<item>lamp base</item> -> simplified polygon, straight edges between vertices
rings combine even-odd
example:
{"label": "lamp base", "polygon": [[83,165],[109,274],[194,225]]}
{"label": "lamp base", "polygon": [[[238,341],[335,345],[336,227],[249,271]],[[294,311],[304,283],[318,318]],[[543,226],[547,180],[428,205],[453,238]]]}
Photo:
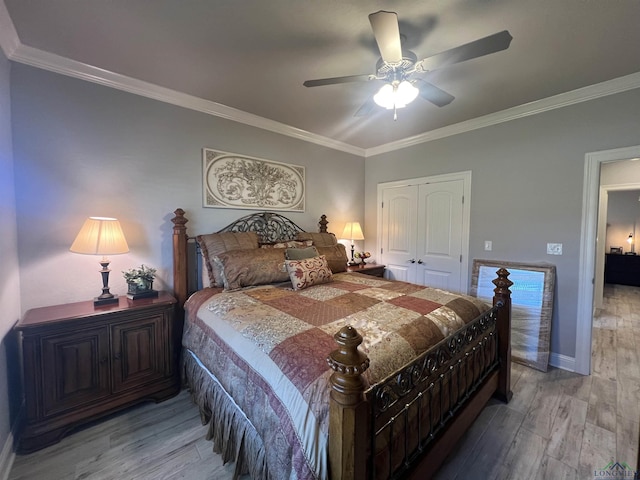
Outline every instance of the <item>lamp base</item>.
{"label": "lamp base", "polygon": [[112,297],[106,298],[95,297],[94,300],[94,306],[99,306],[110,305],[119,303],[119,300],[117,295],[113,295]]}
{"label": "lamp base", "polygon": [[100,296],[94,298],[94,306],[99,306],[110,305],[114,304],[119,303],[118,296],[110,293],[108,283],[110,269],[109,271],[108,266],[110,262],[108,258],[103,257],[101,261],[99,262],[102,267],[100,271],[103,283],[102,292]]}
{"label": "lamp base", "polygon": [[348,266],[353,266],[357,265],[357,263],[354,258],[354,245],[352,240],[351,249],[351,261],[348,262]]}

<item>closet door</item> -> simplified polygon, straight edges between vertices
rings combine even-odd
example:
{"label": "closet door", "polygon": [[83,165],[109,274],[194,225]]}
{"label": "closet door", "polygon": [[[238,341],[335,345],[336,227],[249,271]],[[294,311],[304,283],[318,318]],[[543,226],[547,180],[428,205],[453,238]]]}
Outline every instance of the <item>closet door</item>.
{"label": "closet door", "polygon": [[460,292],[464,290],[461,284],[462,240],[463,230],[463,191],[464,185],[462,179],[418,185],[416,269],[416,283],[455,292]]}
{"label": "closet door", "polygon": [[416,185],[406,185],[397,187],[385,188],[382,194],[382,225],[381,248],[382,260],[386,267],[385,272],[387,278],[416,283],[416,248],[417,232],[416,228],[417,210],[417,201],[418,189]]}

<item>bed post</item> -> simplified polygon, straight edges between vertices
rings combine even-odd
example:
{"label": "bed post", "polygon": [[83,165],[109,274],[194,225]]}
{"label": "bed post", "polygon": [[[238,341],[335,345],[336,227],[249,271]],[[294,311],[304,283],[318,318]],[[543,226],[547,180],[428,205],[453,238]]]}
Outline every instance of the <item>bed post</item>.
{"label": "bed post", "polygon": [[184,216],[185,212],[180,207],[174,211],[175,217],[170,220],[174,223],[173,232],[173,278],[174,292],[177,299],[180,309],[182,309],[187,299],[188,292],[187,251],[187,243],[188,237],[186,231],[186,224],[189,220]]}
{"label": "bed post", "polygon": [[329,445],[329,456],[330,478],[334,480],[358,480],[366,478],[366,461],[367,443],[368,407],[363,395],[367,385],[362,375],[369,366],[369,358],[357,349],[364,338],[351,326],[346,326],[333,336],[339,347],[330,354],[327,360],[334,372],[330,378]]}
{"label": "bed post", "polygon": [[512,392],[510,387],[511,373],[511,336],[510,332],[511,304],[511,292],[509,288],[513,283],[508,279],[509,273],[506,269],[501,268],[496,272],[498,276],[492,283],[497,287],[494,290],[493,306],[502,303],[502,307],[498,310],[497,317],[498,345],[498,355],[500,362],[500,367],[498,381],[498,387],[495,393],[496,398],[508,403],[512,397]]}
{"label": "bed post", "polygon": [[319,226],[319,232],[322,233],[327,233],[328,231],[327,227],[328,223],[326,215],[322,214],[320,220],[318,224]]}

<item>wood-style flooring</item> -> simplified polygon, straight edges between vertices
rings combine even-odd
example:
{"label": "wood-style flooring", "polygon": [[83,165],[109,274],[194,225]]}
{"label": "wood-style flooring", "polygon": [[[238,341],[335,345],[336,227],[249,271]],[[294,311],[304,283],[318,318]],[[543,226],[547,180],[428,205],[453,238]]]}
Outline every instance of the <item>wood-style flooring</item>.
{"label": "wood-style flooring", "polygon": [[[535,479],[571,480],[594,479],[594,470],[602,470],[613,460],[636,468],[640,411],[640,288],[606,285],[605,290],[605,305],[594,321],[592,376],[584,376],[557,369],[544,373],[513,363],[512,382],[513,400],[507,405],[492,401],[484,410],[437,475],[437,480],[472,479]],[[191,402],[188,393],[184,391],[174,398],[159,404],[143,404],[76,432],[55,445],[29,455],[17,455],[8,480],[109,479],[181,479],[194,480],[205,479],[228,480],[232,478],[234,465],[223,465],[220,456],[212,453],[211,443],[205,440],[206,427],[201,426],[198,410]]]}

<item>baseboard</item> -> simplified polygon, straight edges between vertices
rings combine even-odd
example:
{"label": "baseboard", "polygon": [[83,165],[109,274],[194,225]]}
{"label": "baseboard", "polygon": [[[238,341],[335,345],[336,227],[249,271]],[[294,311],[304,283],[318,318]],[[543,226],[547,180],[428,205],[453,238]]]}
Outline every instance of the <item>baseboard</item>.
{"label": "baseboard", "polygon": [[9,432],[9,434],[1,451],[0,452],[0,480],[7,480],[9,476],[15,458],[14,443],[14,437],[13,432]]}
{"label": "baseboard", "polygon": [[15,420],[3,447],[0,453],[0,480],[8,480],[16,455],[14,446],[15,442],[19,435],[19,429],[22,424],[25,411],[25,404],[23,400]]}
{"label": "baseboard", "polygon": [[551,352],[550,354],[549,363],[551,366],[572,372],[575,372],[575,367],[576,361],[575,357],[571,357],[564,355]]}

